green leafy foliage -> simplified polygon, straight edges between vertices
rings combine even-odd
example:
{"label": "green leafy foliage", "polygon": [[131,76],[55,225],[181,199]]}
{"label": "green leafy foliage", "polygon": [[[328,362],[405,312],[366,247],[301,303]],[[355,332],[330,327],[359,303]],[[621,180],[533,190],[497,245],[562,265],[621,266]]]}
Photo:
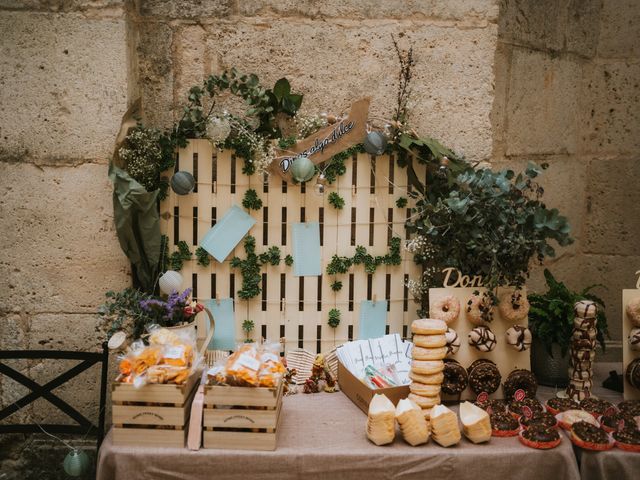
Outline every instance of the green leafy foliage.
{"label": "green leafy foliage", "polygon": [[210,265],[210,258],[211,258],[208,252],[203,248],[202,247],[198,247],[195,252],[195,255],[197,259],[197,264],[205,267]]}
{"label": "green leafy foliage", "polygon": [[339,326],[341,318],[341,313],[339,309],[333,308],[328,313],[328,325],[333,328],[337,328]]}
{"label": "green leafy foliage", "polygon": [[318,167],[319,171],[323,173],[328,183],[331,184],[340,176],[344,175],[346,172],[346,166],[345,164],[346,160],[352,157],[356,154],[364,151],[363,144],[358,144],[336,154],[327,161],[323,163],[321,167]]}
{"label": "green leafy foliage", "polygon": [[343,197],[341,196],[336,192],[331,192],[328,196],[328,201],[330,205],[332,205],[335,209],[340,210],[344,208],[345,202]]}
{"label": "green leafy foliage", "polygon": [[397,208],[401,209],[406,207],[408,203],[408,201],[406,197],[400,197],[396,200],[396,204]]}
{"label": "green leafy foliage", "polygon": [[253,341],[250,337],[251,333],[254,329],[255,328],[255,324],[253,320],[247,319],[245,320],[244,320],[242,324],[242,328],[246,335],[245,343],[253,343]]}
{"label": "green leafy foliage", "polygon": [[332,291],[337,292],[341,290],[343,286],[343,285],[342,281],[341,281],[336,280],[331,283],[331,287]]}
{"label": "green leafy foliage", "polygon": [[256,254],[256,240],[252,235],[246,235],[243,245],[246,253],[246,258],[242,259],[236,256],[232,258],[230,264],[232,268],[239,268],[242,276],[242,283],[241,288],[237,291],[239,298],[247,300],[253,298],[259,295],[261,291],[261,270],[263,266],[268,264],[274,266],[280,265],[281,259],[281,251],[279,247],[275,246],[269,247],[266,252],[260,254]]}
{"label": "green leafy foliage", "polygon": [[288,254],[286,256],[284,261],[286,266],[292,266],[294,262],[292,255]]}
{"label": "green leafy foliage", "polygon": [[593,289],[602,285],[591,285],[578,292],[571,291],[564,283],[557,281],[549,270],[545,268],[544,273],[548,290],[543,294],[529,293],[528,298],[530,304],[529,319],[529,326],[534,337],[541,341],[551,356],[552,343],[560,346],[562,356],[565,356],[569,348],[573,330],[574,310],[574,304],[581,300],[590,300],[595,302],[598,306],[597,320],[596,324],[597,332],[596,338],[604,351],[605,347],[605,336],[609,336],[604,302],[597,296],[591,293]]}
{"label": "green leafy foliage", "polygon": [[192,254],[187,243],[184,241],[179,241],[177,245],[177,250],[172,253],[169,257],[169,266],[171,270],[179,271],[182,269],[184,261],[192,260]]}
{"label": "green leafy foliage", "polygon": [[401,240],[398,236],[391,239],[389,252],[383,256],[373,256],[369,254],[364,246],[357,246],[354,256],[350,257],[334,255],[327,266],[326,271],[328,275],[346,274],[352,265],[364,265],[365,271],[371,274],[375,273],[378,266],[383,265],[399,265],[401,262]]}
{"label": "green leafy foliage", "polygon": [[116,331],[123,330],[128,333],[134,338],[138,338],[144,333],[145,325],[152,321],[148,313],[141,308],[140,303],[142,301],[151,299],[152,296],[134,288],[128,288],[120,292],[108,291],[106,294],[107,301],[98,308],[98,315],[107,329],[107,338],[110,338]]}
{"label": "green leafy foliage", "polygon": [[242,202],[243,207],[249,210],[259,210],[262,208],[263,204],[262,200],[259,198],[257,193],[255,189],[248,189],[245,193]]}
{"label": "green leafy foliage", "polygon": [[269,264],[273,266],[279,265],[281,261],[281,252],[279,247],[275,246],[270,246],[267,251],[259,255],[260,264],[262,265]]}

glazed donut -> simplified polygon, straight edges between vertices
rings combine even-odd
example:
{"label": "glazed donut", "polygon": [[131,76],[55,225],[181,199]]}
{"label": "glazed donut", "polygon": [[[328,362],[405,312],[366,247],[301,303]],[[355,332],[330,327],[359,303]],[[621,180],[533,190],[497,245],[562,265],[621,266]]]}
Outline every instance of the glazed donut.
{"label": "glazed donut", "polygon": [[637,389],[640,389],[640,358],[637,358],[628,364],[626,370],[625,375],[628,382],[631,386]]}
{"label": "glazed donut", "polygon": [[461,341],[456,331],[450,328],[448,328],[445,334],[446,339],[447,343],[446,345],[447,351],[447,355],[455,355],[459,350],[461,343]]}
{"label": "glazed donut", "polygon": [[466,310],[466,314],[467,320],[471,322],[472,324],[481,326],[491,322],[493,319],[493,306],[490,297],[485,294],[483,295],[474,293],[467,303]]}
{"label": "glazed donut", "polygon": [[595,319],[597,314],[597,307],[594,301],[586,300],[582,300],[574,303],[574,312],[575,316],[584,319]]}
{"label": "glazed donut", "polygon": [[567,396],[573,400],[579,402],[589,397],[590,395],[590,390],[582,390],[578,389],[572,385],[570,383],[566,390]]}
{"label": "glazed donut", "polygon": [[447,394],[454,395],[460,394],[468,385],[468,375],[466,370],[455,360],[446,360],[443,373],[444,375],[444,379],[442,385],[442,391]]}
{"label": "glazed donut", "polygon": [[442,360],[434,361],[413,360],[411,364],[411,371],[418,374],[425,375],[431,375],[439,373],[443,371],[444,367],[444,363]]}
{"label": "glazed donut", "polygon": [[624,400],[617,405],[618,410],[623,413],[633,416],[640,416],[640,400]]}
{"label": "glazed donut", "polygon": [[577,350],[591,350],[595,349],[596,345],[596,340],[586,339],[574,339],[571,343],[573,348]]}
{"label": "glazed donut", "polygon": [[579,350],[572,350],[571,357],[576,363],[580,362],[584,362],[588,361],[592,363],[595,358],[595,351],[591,349],[581,349]]}
{"label": "glazed donut", "polygon": [[469,385],[473,392],[477,394],[484,392],[491,394],[498,390],[502,379],[499,371],[495,363],[487,359],[480,359],[473,362],[468,369],[468,373]]}
{"label": "glazed donut", "polygon": [[640,351],[640,328],[633,328],[630,332],[628,338],[629,348],[634,351]]}
{"label": "glazed donut", "polygon": [[442,347],[446,346],[446,337],[443,332],[443,334],[433,335],[424,335],[418,334],[414,335],[413,340],[414,345],[419,347],[428,348],[433,348]]}
{"label": "glazed donut", "polygon": [[439,395],[441,390],[441,386],[432,384],[423,384],[416,382],[411,382],[409,386],[410,392],[423,397],[434,397]]}
{"label": "glazed donut", "polygon": [[640,328],[640,296],[629,301],[625,309],[627,316],[633,325]]}
{"label": "glazed donut", "polygon": [[447,326],[445,322],[441,320],[433,319],[420,319],[412,321],[411,328],[412,333],[422,335],[436,335],[443,334],[447,331]]}
{"label": "glazed donut", "polygon": [[589,331],[596,331],[596,318],[589,318],[587,319],[579,317],[575,317],[574,320],[574,330]]}
{"label": "glazed donut", "polygon": [[535,398],[538,386],[536,378],[531,371],[523,369],[516,369],[509,373],[504,383],[503,388],[505,398],[509,400],[513,399],[516,391],[520,389],[524,391],[526,398]]}
{"label": "glazed donut", "polygon": [[528,316],[530,305],[526,296],[522,294],[518,289],[512,293],[506,293],[500,298],[499,309],[502,318],[510,322],[515,323],[524,320]]}
{"label": "glazed donut", "polygon": [[593,364],[593,362],[589,360],[584,361],[580,361],[575,359],[572,357],[570,360],[570,364],[575,370],[580,371],[587,371],[591,373]]}
{"label": "glazed donut", "polygon": [[526,327],[521,325],[514,325],[508,329],[505,334],[506,338],[506,342],[516,350],[520,352],[524,351],[529,349],[531,345],[532,337],[531,331]]}
{"label": "glazed donut", "polygon": [[585,330],[578,329],[574,329],[572,333],[572,339],[575,340],[581,340],[586,339],[591,340],[595,340],[597,335],[597,332],[595,328],[591,329]]}
{"label": "glazed donut", "polygon": [[409,393],[408,398],[413,401],[422,409],[427,409],[439,404],[441,400],[439,395],[428,397],[417,395],[413,393]]}
{"label": "glazed donut", "polygon": [[490,352],[495,348],[497,341],[494,333],[487,327],[482,326],[478,326],[471,330],[468,335],[468,341],[469,345],[473,346],[478,350],[484,352]]}
{"label": "glazed donut", "polygon": [[593,384],[591,379],[570,379],[569,383],[576,389],[579,390],[591,390]]}
{"label": "glazed donut", "polygon": [[429,314],[432,318],[441,320],[449,324],[458,318],[460,311],[460,301],[455,297],[451,295],[444,297],[437,300],[431,305]]}
{"label": "glazed donut", "polygon": [[409,374],[409,378],[413,381],[425,384],[441,385],[444,379],[444,376],[442,372],[437,373],[433,374],[421,374],[410,371]]}
{"label": "glazed donut", "polygon": [[414,346],[412,350],[412,358],[416,360],[440,360],[444,359],[447,353],[447,347],[429,348],[425,348],[418,346]]}
{"label": "glazed donut", "polygon": [[583,380],[587,380],[592,378],[592,372],[589,370],[581,370],[573,368],[569,368],[569,375],[570,379]]}

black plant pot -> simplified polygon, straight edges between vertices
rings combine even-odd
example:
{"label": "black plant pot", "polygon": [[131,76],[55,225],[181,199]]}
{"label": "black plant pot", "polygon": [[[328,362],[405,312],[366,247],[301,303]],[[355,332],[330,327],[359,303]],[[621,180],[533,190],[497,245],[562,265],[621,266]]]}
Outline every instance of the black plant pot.
{"label": "black plant pot", "polygon": [[539,384],[546,386],[562,388],[566,387],[568,383],[569,355],[568,353],[562,358],[560,346],[556,344],[552,344],[552,350],[553,356],[549,355],[543,344],[540,340],[534,338],[532,344],[531,359],[532,371],[535,375]]}

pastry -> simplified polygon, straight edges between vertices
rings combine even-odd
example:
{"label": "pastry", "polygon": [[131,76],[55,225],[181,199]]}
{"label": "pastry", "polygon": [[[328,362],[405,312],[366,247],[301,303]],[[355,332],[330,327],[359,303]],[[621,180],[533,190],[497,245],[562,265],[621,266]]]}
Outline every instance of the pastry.
{"label": "pastry", "polygon": [[459,413],[460,411],[460,419],[463,426],[463,432],[466,437],[474,443],[482,443],[490,440],[492,432],[489,414],[487,412],[473,404],[465,401],[460,404]]}
{"label": "pastry", "polygon": [[592,319],[596,318],[597,312],[597,307],[594,301],[587,300],[582,300],[574,304],[574,313],[576,317],[583,319]]}
{"label": "pastry", "polygon": [[420,396],[427,397],[432,397],[440,395],[441,386],[439,385],[428,384],[424,384],[416,382],[411,382],[409,386],[410,392]]}
{"label": "pastry", "polygon": [[580,407],[584,410],[592,414],[596,418],[602,415],[610,409],[616,410],[614,406],[611,402],[594,398],[586,398],[580,402]]}
{"label": "pastry", "polygon": [[441,400],[439,395],[433,396],[425,396],[417,395],[413,393],[409,393],[408,398],[410,400],[417,404],[421,409],[426,409],[431,408],[439,404]]}
{"label": "pastry", "polygon": [[520,442],[531,448],[540,449],[549,449],[557,447],[560,443],[561,439],[557,428],[540,426],[536,425],[520,432],[519,436]]}
{"label": "pastry", "polygon": [[640,416],[640,400],[626,400],[619,403],[617,407],[620,412],[627,413],[633,416]]}
{"label": "pastry", "polygon": [[496,344],[496,338],[494,333],[487,327],[482,326],[478,326],[471,330],[468,335],[468,341],[469,345],[473,346],[478,350],[484,352],[490,352],[495,348]]}
{"label": "pastry", "polygon": [[588,380],[592,378],[592,371],[590,370],[581,370],[573,368],[569,368],[569,378],[571,379],[582,380]]}
{"label": "pastry", "polygon": [[473,362],[468,370],[469,385],[473,392],[477,394],[484,392],[491,394],[499,389],[501,381],[501,375],[495,363],[490,360],[485,359],[481,359]]}
{"label": "pastry", "polygon": [[499,309],[502,318],[512,323],[518,322],[524,320],[528,315],[530,306],[526,296],[521,291],[517,290],[514,292],[505,294],[500,298]]}
{"label": "pastry", "polygon": [[518,351],[524,351],[529,349],[531,345],[532,337],[531,331],[527,327],[520,325],[514,325],[507,330],[505,334],[506,338],[506,342],[513,348]]}
{"label": "pastry", "polygon": [[435,319],[419,319],[413,321],[411,325],[411,329],[412,333],[422,335],[438,335],[446,333],[447,326],[445,322],[441,320]]}
{"label": "pastry", "polygon": [[426,335],[420,334],[415,334],[413,337],[413,342],[415,346],[426,348],[435,348],[442,347],[446,346],[446,337],[443,332],[443,334],[430,334]]}
{"label": "pastry", "polygon": [[554,415],[546,411],[536,412],[530,417],[521,416],[519,421],[523,428],[528,428],[532,426],[540,425],[546,427],[557,427],[558,421]]}
{"label": "pastry", "polygon": [[367,438],[377,445],[384,445],[393,442],[395,435],[395,406],[385,395],[375,394],[369,405],[368,413],[368,417],[366,429]]}
{"label": "pastry", "polygon": [[434,385],[438,385],[442,384],[444,377],[443,373],[441,372],[436,373],[432,374],[420,374],[415,372],[411,370],[409,373],[409,378],[413,381],[425,384]]}
{"label": "pastry", "polygon": [[448,328],[445,334],[446,340],[447,355],[455,355],[459,350],[461,343],[461,341],[456,331],[450,328]]}
{"label": "pastry", "polygon": [[569,385],[566,390],[566,395],[567,393],[568,397],[578,402],[583,400],[589,397],[590,396],[590,392],[586,390],[582,390],[578,389],[570,384]]}
{"label": "pastry", "polygon": [[461,434],[459,429],[457,416],[454,412],[443,405],[436,405],[432,410],[430,416],[431,421],[432,439],[445,448],[456,444],[461,440]]}
{"label": "pastry", "polygon": [[636,389],[640,389],[640,358],[636,358],[636,359],[629,363],[626,369],[625,376],[629,384]]}
{"label": "pastry", "polygon": [[617,431],[612,434],[614,440],[617,447],[623,450],[634,452],[640,452],[640,430],[634,429],[625,429],[627,428]]}
{"label": "pastry", "polygon": [[443,371],[444,367],[444,362],[441,360],[432,360],[428,361],[418,360],[413,360],[411,363],[411,371],[418,374],[425,375],[431,375],[439,373]]}
{"label": "pastry", "polygon": [[637,429],[637,425],[635,419],[630,414],[617,411],[610,414],[606,414],[601,416],[599,420],[602,429],[610,433],[611,432],[616,431],[620,429],[625,428]]}
{"label": "pastry", "polygon": [[587,360],[583,361],[577,360],[572,357],[570,359],[570,364],[573,369],[580,371],[584,371],[588,372],[591,377],[592,375],[592,369],[593,363],[591,360]]}
{"label": "pastry", "polygon": [[467,301],[466,310],[465,308],[467,320],[471,322],[472,324],[480,326],[485,325],[493,320],[493,305],[490,297],[486,294],[474,293],[471,298]]}
{"label": "pastry", "polygon": [[436,300],[430,307],[430,315],[432,318],[441,320],[449,324],[458,319],[460,308],[460,303],[458,299],[451,295]]}
{"label": "pastry", "polygon": [[580,362],[592,362],[595,358],[595,352],[593,349],[589,349],[575,348],[575,345],[572,345],[571,355],[571,359],[572,359],[576,365]]}
{"label": "pastry", "polygon": [[574,329],[581,330],[594,330],[596,325],[596,317],[587,319],[583,318],[577,317],[574,320]]}
{"label": "pastry", "polygon": [[579,403],[569,398],[555,398],[555,397],[548,400],[545,406],[548,412],[552,413],[553,415],[557,415],[558,413],[566,411],[566,410],[579,409]]}
{"label": "pastry", "polygon": [[509,437],[518,435],[520,430],[520,426],[517,420],[507,413],[498,413],[490,414],[490,419],[492,430],[492,435],[498,437]]}
{"label": "pastry", "polygon": [[525,408],[528,408],[531,412],[532,416],[533,415],[544,412],[544,408],[535,398],[525,397],[522,401],[515,400],[511,401],[508,406],[508,411],[514,418],[518,419],[525,414],[524,413]]}
{"label": "pastry", "polygon": [[579,350],[591,350],[595,349],[596,345],[596,340],[585,338],[578,339],[573,339],[571,343],[572,348]]}
{"label": "pastry", "polygon": [[507,413],[507,403],[503,400],[491,399],[481,402],[476,401],[475,405],[484,410],[491,415],[495,413]]}
{"label": "pastry", "polygon": [[640,328],[633,328],[630,332],[628,338],[629,348],[633,351],[640,351]]}
{"label": "pastry", "polygon": [[513,399],[517,390],[523,390],[526,397],[535,398],[538,386],[536,378],[531,371],[523,369],[516,369],[509,373],[504,383],[503,387],[505,398],[508,400]]}
{"label": "pastry", "polygon": [[414,346],[412,350],[412,358],[416,360],[441,360],[445,358],[447,351],[447,347],[426,348],[418,346]]}
{"label": "pastry", "polygon": [[593,384],[591,379],[581,380],[574,379],[570,379],[570,382],[569,380],[571,386],[578,390],[583,390],[581,391],[589,390],[592,388]]}
{"label": "pastry", "polygon": [[593,424],[591,425],[599,426],[599,424],[595,418],[589,413],[585,411],[581,410],[567,410],[556,415],[560,426],[561,427],[566,430],[570,430],[573,423],[580,421],[584,421]]}
{"label": "pastry", "polygon": [[583,330],[578,329],[574,329],[572,332],[572,340],[582,340],[580,339],[596,340],[597,335],[597,331],[594,327],[593,329]]}
{"label": "pastry", "polygon": [[395,412],[395,417],[400,427],[404,440],[412,446],[416,446],[421,444],[428,443],[430,431],[429,425],[418,405],[408,399],[401,399],[398,403]]}
{"label": "pastry", "polygon": [[587,422],[582,421],[574,422],[571,428],[571,439],[574,444],[584,449],[600,451],[612,449],[613,445],[607,433],[599,427]]}
{"label": "pastry", "polygon": [[630,322],[636,327],[640,327],[640,296],[629,301],[626,306],[625,311]]}
{"label": "pastry", "polygon": [[445,363],[443,372],[444,378],[442,385],[442,391],[451,395],[456,395],[461,393],[468,385],[468,375],[466,370],[455,360],[447,360]]}

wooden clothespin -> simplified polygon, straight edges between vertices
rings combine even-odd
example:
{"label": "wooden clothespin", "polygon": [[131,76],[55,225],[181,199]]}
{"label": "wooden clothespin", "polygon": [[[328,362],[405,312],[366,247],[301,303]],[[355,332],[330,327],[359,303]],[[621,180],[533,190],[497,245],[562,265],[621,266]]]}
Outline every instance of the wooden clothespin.
{"label": "wooden clothespin", "polygon": [[377,294],[374,293],[372,299],[372,300],[374,304],[377,303]]}
{"label": "wooden clothespin", "polygon": [[217,192],[217,180],[213,182],[213,193],[216,194]]}
{"label": "wooden clothespin", "polygon": [[357,192],[357,187],[356,185],[352,185],[352,196],[356,196]]}
{"label": "wooden clothespin", "polygon": [[216,292],[216,303],[219,307],[220,305],[220,296],[219,292]]}

